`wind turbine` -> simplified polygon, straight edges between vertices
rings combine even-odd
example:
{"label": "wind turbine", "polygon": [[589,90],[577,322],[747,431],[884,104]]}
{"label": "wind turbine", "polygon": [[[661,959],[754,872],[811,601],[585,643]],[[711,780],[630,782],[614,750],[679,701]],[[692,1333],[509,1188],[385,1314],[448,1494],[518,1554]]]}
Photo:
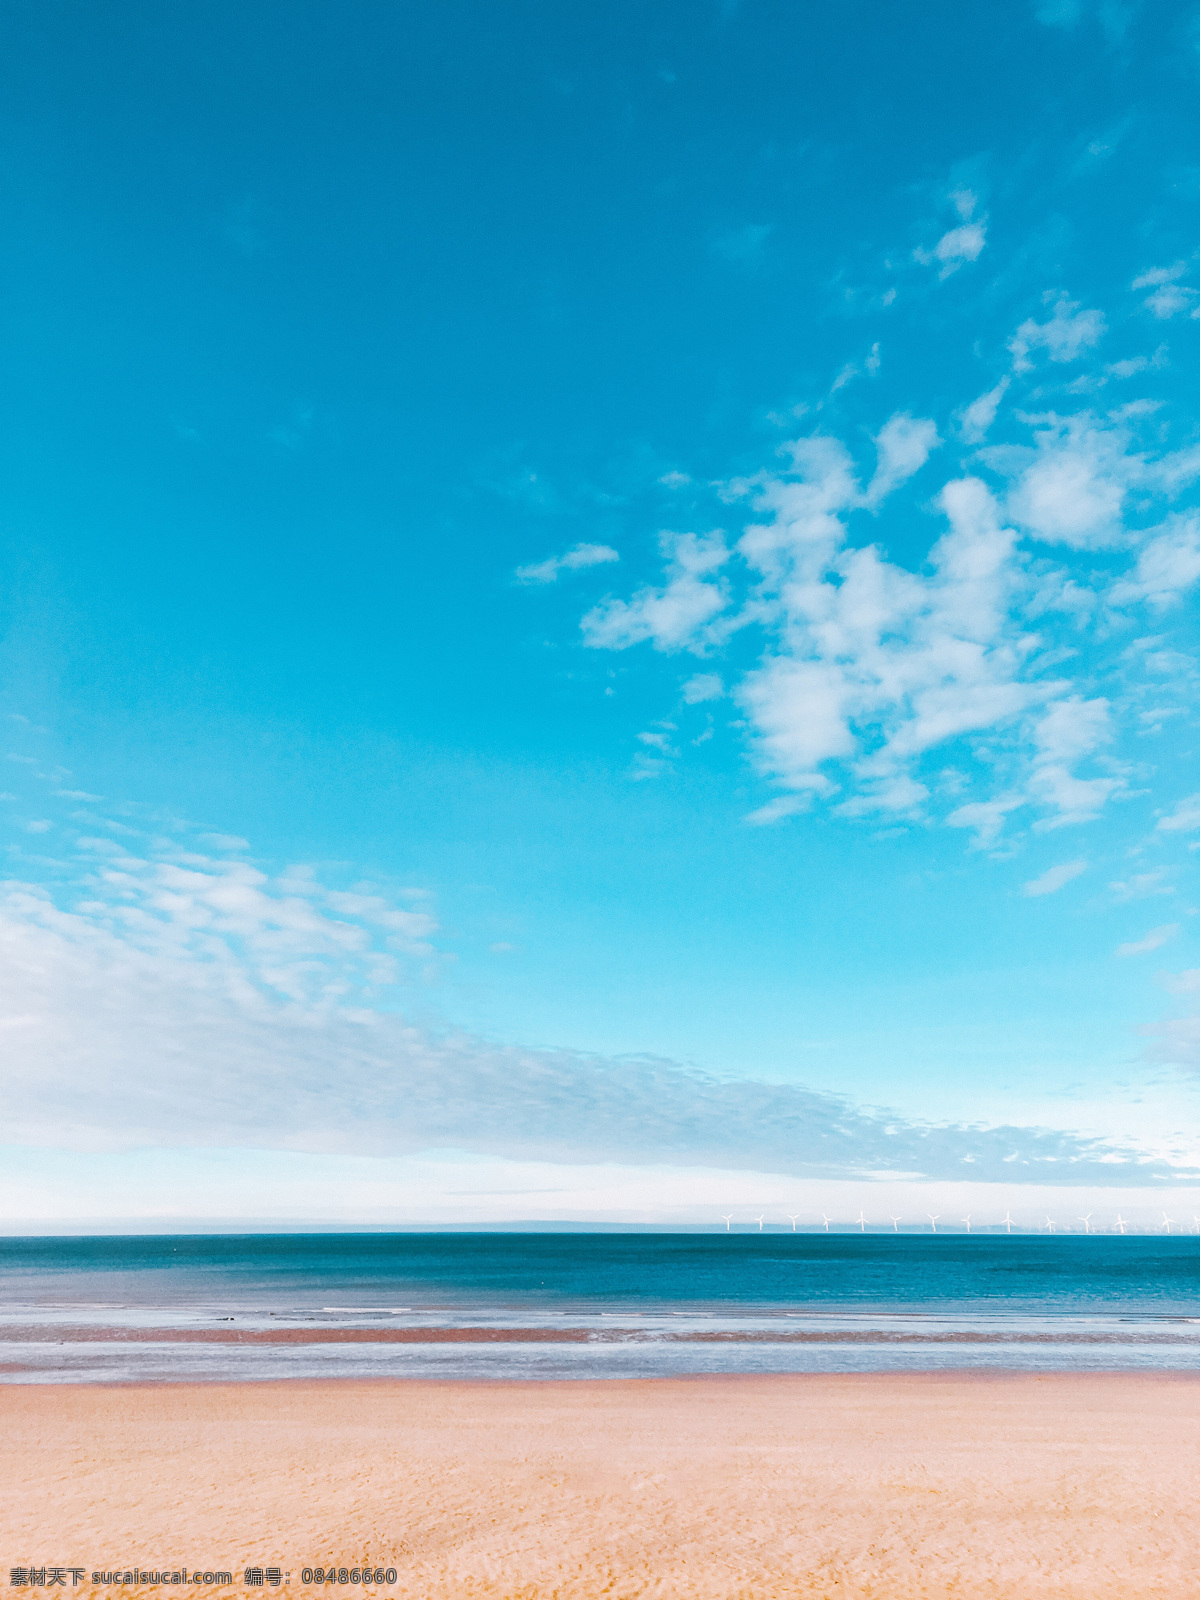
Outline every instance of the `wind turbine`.
{"label": "wind turbine", "polygon": [[1010,1235],[1013,1222],[1010,1214],[1007,1210],[1005,1218],[1001,1219],[1001,1223],[1006,1226],[1006,1232]]}
{"label": "wind turbine", "polygon": [[860,1214],[858,1219],[856,1219],[860,1227],[860,1232],[865,1232],[865,1224],[866,1222],[865,1215],[860,1207]]}
{"label": "wind turbine", "polygon": [[1094,1214],[1090,1213],[1085,1216],[1080,1216],[1077,1220],[1083,1221],[1085,1226],[1085,1234],[1091,1234],[1090,1222],[1091,1216]]}
{"label": "wind turbine", "polygon": [[962,1219],[966,1226],[966,1230],[970,1235],[971,1229],[971,1214],[969,1214]]}
{"label": "wind turbine", "polygon": [[831,1217],[822,1211],[820,1214],[822,1216],[824,1224],[824,1231],[828,1234]]}
{"label": "wind turbine", "polygon": [[757,1221],[759,1231],[763,1231],[763,1225],[765,1214],[761,1214],[758,1219],[751,1219]]}
{"label": "wind turbine", "polygon": [[1051,1234],[1053,1234],[1055,1229],[1055,1224],[1052,1218],[1048,1214],[1046,1218],[1047,1231]]}
{"label": "wind turbine", "polygon": [[784,1214],[787,1215],[792,1224],[793,1233],[796,1231],[796,1225],[799,1214],[791,1215],[793,1214]]}
{"label": "wind turbine", "polygon": [[721,1214],[726,1224],[726,1229],[728,1233],[730,1230],[730,1226],[733,1214]]}
{"label": "wind turbine", "polygon": [[1169,1235],[1171,1228],[1171,1226],[1176,1223],[1176,1219],[1170,1219],[1164,1211],[1163,1214],[1163,1219],[1164,1229]]}
{"label": "wind turbine", "polygon": [[1124,1237],[1128,1224],[1118,1213],[1115,1224],[1121,1235]]}
{"label": "wind turbine", "polygon": [[931,1227],[933,1232],[936,1233],[936,1222],[939,1218],[941,1214],[934,1215],[930,1214],[926,1214],[931,1222]]}
{"label": "wind turbine", "polygon": [[895,1233],[898,1233],[898,1222],[903,1219],[899,1216],[891,1216],[890,1219],[893,1223],[893,1228]]}

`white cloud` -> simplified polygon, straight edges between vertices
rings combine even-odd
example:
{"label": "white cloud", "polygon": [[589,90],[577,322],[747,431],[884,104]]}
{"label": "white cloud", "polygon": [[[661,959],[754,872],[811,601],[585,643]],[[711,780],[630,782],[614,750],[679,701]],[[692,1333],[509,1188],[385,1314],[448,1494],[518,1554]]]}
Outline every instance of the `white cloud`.
{"label": "white cloud", "polygon": [[861,816],[876,813],[892,813],[898,816],[917,817],[929,795],[929,789],[906,773],[890,772],[877,779],[872,774],[864,774],[865,780],[858,795],[838,805],[837,810],[844,815]]}
{"label": "white cloud", "polygon": [[1200,969],[1189,969],[1173,974],[1163,974],[1161,980],[1169,992],[1179,994],[1200,993]]}
{"label": "white cloud", "polygon": [[703,649],[700,632],[727,604],[727,594],[719,581],[710,581],[729,557],[721,534],[664,533],[659,543],[668,559],[668,581],[662,589],[642,588],[628,603],[615,598],[599,603],[582,620],[584,643],[593,648],[623,649],[647,640],[658,650]]}
{"label": "white cloud", "polygon": [[577,570],[620,561],[619,552],[609,546],[589,543],[579,543],[562,555],[520,567],[515,571],[519,582],[543,584],[555,582],[562,572]]}
{"label": "white cloud", "polygon": [[714,673],[696,674],[683,684],[683,696],[686,703],[695,704],[721,697],[724,693],[724,685],[720,675]]}
{"label": "white cloud", "polygon": [[1200,515],[1193,513],[1173,516],[1163,526],[1163,530],[1148,540],[1139,553],[1133,574],[1111,586],[1109,597],[1114,606],[1142,600],[1162,611],[1180,601],[1184,592],[1200,580]]}
{"label": "white cloud", "polygon": [[1123,958],[1152,952],[1160,948],[1172,939],[1181,930],[1178,922],[1154,928],[1140,940],[1119,945],[1114,954]]}
{"label": "white cloud", "polygon": [[1182,448],[1161,458],[1153,467],[1152,480],[1166,494],[1173,495],[1192,484],[1200,475],[1200,446],[1194,445]]}
{"label": "white cloud", "polygon": [[384,897],[376,894],[357,892],[342,892],[331,890],[326,894],[326,902],[335,912],[356,918],[369,926],[381,929],[391,936],[390,942],[395,948],[417,945],[438,930],[435,919],[427,913],[410,911],[392,907]]}
{"label": "white cloud", "polygon": [[1026,803],[1022,797],[1009,795],[988,801],[966,803],[950,813],[946,820],[949,826],[970,829],[975,833],[975,844],[980,848],[987,848],[996,843],[1004,827],[1006,815]]}
{"label": "white cloud", "polygon": [[768,826],[808,809],[809,799],[801,794],[791,794],[776,797],[746,816],[745,821],[754,826]]}
{"label": "white cloud", "polygon": [[1163,869],[1156,869],[1145,873],[1131,875],[1130,879],[1111,882],[1108,886],[1116,901],[1123,903],[1134,900],[1175,893],[1173,887],[1164,882],[1165,873]]}
{"label": "white cloud", "polygon": [[1022,885],[1022,894],[1028,897],[1040,897],[1054,893],[1085,872],[1089,866],[1086,860],[1075,860],[1051,867],[1037,878],[1028,881]]}
{"label": "white cloud", "polygon": [[995,418],[1000,403],[1011,381],[1006,375],[995,387],[979,396],[962,411],[960,421],[960,433],[965,442],[973,444],[981,442],[989,430]]}
{"label": "white cloud", "polygon": [[[929,788],[912,768],[927,752],[951,740],[999,729],[1010,742],[1025,726],[1028,749],[1026,787],[1008,808],[1032,798],[1044,812],[1041,826],[1089,821],[1123,785],[1116,775],[1081,775],[1074,768],[1107,742],[1108,702],[1064,693],[1069,684],[1027,676],[1027,661],[1036,642],[1012,612],[1024,583],[1016,558],[1017,534],[1003,523],[994,497],[981,479],[965,478],[946,483],[937,501],[948,526],[929,554],[927,572],[916,573],[886,559],[877,546],[851,546],[845,518],[857,508],[872,505],[924,462],[937,437],[933,424],[900,414],[880,431],[872,493],[861,492],[846,447],[820,434],[788,446],[792,471],[729,485],[730,498],[748,498],[755,514],[735,550],[753,585],[740,610],[735,609],[731,557],[724,544],[669,544],[668,583],[595,608],[583,621],[588,644],[622,647],[647,639],[661,649],[716,649],[729,632],[751,619],[768,629],[769,643],[732,691],[747,715],[758,769],[794,795],[832,795],[849,780],[851,790],[837,802],[845,815],[913,814],[925,806]],[[1005,808],[980,799],[957,808],[955,822],[994,842]],[[778,799],[753,814],[757,822],[776,820],[790,811]],[[718,588],[707,576],[719,566],[728,573]],[[842,767],[840,783],[828,769]]]}
{"label": "white cloud", "polygon": [[1006,500],[1007,513],[1038,538],[1078,549],[1100,548],[1118,542],[1122,536],[1122,509],[1129,487],[1145,478],[1143,459],[1130,452],[1128,434],[1120,427],[1101,427],[1086,415],[1067,419],[1051,418],[1036,431],[1034,449],[987,452],[987,458],[993,465],[1017,470],[1017,479]]}
{"label": "white cloud", "polygon": [[933,255],[951,270],[962,262],[976,260],[982,251],[986,241],[986,227],[978,223],[968,223],[947,232],[934,247]]}
{"label": "white cloud", "polygon": [[[453,1029],[430,1032],[372,996],[390,942],[427,931],[368,887],[331,892],[308,870],[273,878],[246,864],[215,863],[170,843],[137,857],[109,845],[92,868],[71,860],[59,864],[77,886],[62,904],[28,883],[8,882],[0,893],[0,1015],[5,1021],[0,1086],[8,1141],[71,1150],[117,1152],[139,1147],[273,1150],[385,1157],[436,1149],[563,1163],[610,1161],[846,1177],[884,1172],[1003,1181],[1113,1181],[1112,1159],[1130,1155],[1104,1143],[1035,1128],[940,1128],[859,1109],[838,1096],[753,1080],[726,1081],[662,1059],[607,1059],[573,1052],[502,1047]],[[1146,1182],[1160,1169],[1153,1162],[1126,1161],[1127,1181]]]}
{"label": "white cloud", "polygon": [[1196,291],[1178,282],[1188,271],[1187,262],[1180,261],[1169,267],[1152,269],[1143,273],[1133,280],[1131,287],[1135,291],[1148,288],[1153,291],[1142,303],[1158,319],[1166,321],[1181,311],[1191,308],[1196,298]]}
{"label": "white cloud", "polygon": [[[1170,644],[1120,641],[1135,604],[1166,611],[1200,584],[1200,513],[1168,505],[1200,478],[1200,445],[1160,452],[1169,428],[1147,400],[1108,414],[1009,413],[1006,440],[980,449],[981,475],[955,476],[891,514],[892,501],[920,470],[928,476],[941,440],[936,420],[897,411],[878,428],[865,474],[845,441],[817,431],[780,447],[776,465],[714,487],[727,505],[746,508],[740,535],[664,535],[662,579],[594,607],[582,620],[585,644],[623,650],[639,643],[714,658],[714,668],[687,681],[685,701],[717,677],[745,717],[741,725],[756,769],[776,794],[750,812],[763,825],[820,802],[847,816],[937,817],[973,833],[975,847],[995,848],[1010,812],[1026,806],[1035,831],[1092,822],[1115,800],[1130,797],[1135,766],[1118,754],[1118,739],[1161,725],[1158,676],[1195,688],[1200,679],[1190,657]],[[1100,337],[1104,318],[1059,297],[1049,321],[1023,323],[1016,352],[1028,365],[1037,350],[1067,361]],[[958,413],[961,436],[970,444],[983,438],[1014,378],[1005,378]],[[963,775],[953,802],[930,762],[934,751]],[[937,518],[932,545],[920,539],[921,518]],[[1004,480],[1003,493],[982,477],[985,471]]]}
{"label": "white cloud", "polygon": [[1158,289],[1145,300],[1145,305],[1159,320],[1167,320],[1180,312],[1193,307],[1197,291],[1189,287],[1172,284]]}
{"label": "white cloud", "polygon": [[1085,700],[1077,694],[1052,705],[1039,722],[1035,734],[1039,760],[1056,765],[1068,765],[1093,752],[1111,739],[1110,710],[1108,701],[1102,698]]}
{"label": "white cloud", "polygon": [[940,267],[939,276],[942,281],[966,263],[976,261],[986,245],[986,218],[974,219],[977,198],[973,191],[964,188],[954,191],[950,197],[961,220],[959,225],[945,232],[931,249],[919,247],[913,251],[913,258],[923,265],[936,265]]}
{"label": "white cloud", "polygon": [[1036,753],[1029,785],[1031,791],[1051,812],[1038,825],[1042,829],[1095,820],[1111,797],[1123,788],[1123,780],[1117,777],[1080,778],[1072,769],[1078,763],[1112,740],[1109,702],[1102,698],[1087,700],[1076,694],[1052,704],[1033,729]]}
{"label": "white cloud", "polygon": [[1132,281],[1131,288],[1136,291],[1147,287],[1159,287],[1173,282],[1185,274],[1187,268],[1185,262],[1180,261],[1168,268],[1157,268],[1147,270]]}
{"label": "white cloud", "polygon": [[862,751],[863,732],[874,733],[858,764],[860,794],[847,802],[851,813],[873,809],[909,811],[925,797],[923,787],[902,770],[905,764],[947,739],[1014,719],[1037,694],[1014,679],[1021,651],[1005,637],[1006,566],[1015,536],[999,524],[993,499],[980,481],[968,478],[946,485],[940,500],[951,526],[931,553],[932,576],[923,579],[883,560],[875,547],[836,550],[834,539],[845,534],[829,509],[839,498],[852,505],[858,500],[839,452],[823,449],[796,455],[801,472],[817,476],[798,485],[759,485],[758,504],[777,509],[776,527],[753,525],[739,547],[777,595],[788,649],[770,654],[744,680],[738,696],[752,718],[761,768],[795,789],[828,789],[821,765]]}
{"label": "white cloud", "polygon": [[1120,379],[1124,379],[1146,370],[1151,365],[1147,357],[1135,357],[1109,364],[1105,369],[1107,373]]}
{"label": "white cloud", "polygon": [[828,790],[831,782],[817,770],[824,761],[853,754],[857,742],[850,727],[849,712],[854,700],[854,686],[838,664],[776,658],[746,677],[738,697],[753,719],[762,769],[785,780],[792,788]]}
{"label": "white cloud", "polygon": [[1015,371],[1026,371],[1032,367],[1031,353],[1043,348],[1054,362],[1074,361],[1086,350],[1096,345],[1106,330],[1106,320],[1099,310],[1080,311],[1077,303],[1061,295],[1055,305],[1053,315],[1048,322],[1040,324],[1030,318],[1021,324],[1009,342]]}
{"label": "white cloud", "polygon": [[1171,832],[1190,832],[1200,828],[1200,792],[1179,801],[1172,812],[1158,821],[1157,828],[1162,831]]}
{"label": "white cloud", "polygon": [[920,470],[933,450],[941,443],[936,426],[932,421],[902,413],[890,418],[876,437],[877,467],[864,495],[864,503],[874,510],[897,487]]}

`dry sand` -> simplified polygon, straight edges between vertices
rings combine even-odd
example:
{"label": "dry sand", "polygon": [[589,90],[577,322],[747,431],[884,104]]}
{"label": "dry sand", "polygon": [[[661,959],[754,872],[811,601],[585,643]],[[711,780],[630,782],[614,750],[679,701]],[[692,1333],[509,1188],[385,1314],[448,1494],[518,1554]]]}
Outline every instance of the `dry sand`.
{"label": "dry sand", "polygon": [[[1200,1595],[1197,1486],[1200,1463],[1200,1379],[1167,1375],[980,1376],[919,1374],[491,1384],[394,1381],[125,1387],[7,1386],[0,1388],[4,1488],[0,1501],[0,1584],[14,1565],[85,1566],[88,1578],[75,1592],[129,1596],[134,1589],[93,1591],[92,1569],[133,1566],[241,1569],[278,1562],[299,1596],[304,1565],[395,1565],[400,1575],[392,1594],[438,1600],[478,1597],[721,1597],[1004,1597],[1100,1600]],[[306,1593],[361,1594],[332,1585]],[[213,1597],[213,1589],[167,1590]]]}

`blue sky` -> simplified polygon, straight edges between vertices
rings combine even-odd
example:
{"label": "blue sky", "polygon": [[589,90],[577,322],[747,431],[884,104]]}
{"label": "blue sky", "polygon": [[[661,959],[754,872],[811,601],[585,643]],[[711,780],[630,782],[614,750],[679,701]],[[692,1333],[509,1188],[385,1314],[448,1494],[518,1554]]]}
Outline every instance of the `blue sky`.
{"label": "blue sky", "polygon": [[4,7],[0,172],[9,241],[0,284],[0,699],[7,729],[3,992],[11,1218],[206,1217],[220,1188],[237,1218],[705,1220],[718,1201],[808,1204],[842,1193],[913,1204],[936,1184],[1039,1207],[1059,1193],[1196,1193],[1197,918],[1200,234],[1200,11],[1153,1],[953,5],[308,5]]}

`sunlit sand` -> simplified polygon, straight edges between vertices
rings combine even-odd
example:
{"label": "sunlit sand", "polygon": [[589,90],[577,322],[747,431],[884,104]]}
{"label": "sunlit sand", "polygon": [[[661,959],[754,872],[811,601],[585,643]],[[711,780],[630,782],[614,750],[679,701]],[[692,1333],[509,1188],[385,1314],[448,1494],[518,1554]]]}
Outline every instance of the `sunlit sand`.
{"label": "sunlit sand", "polygon": [[463,1597],[720,1597],[1000,1597],[1075,1600],[1195,1596],[1195,1482],[1200,1460],[1200,1379],[1169,1374],[972,1376],[960,1373],[490,1384],[399,1381],[145,1386],[11,1385],[0,1389],[7,1482],[0,1506],[3,1564],[85,1566],[80,1595],[92,1591],[91,1571],[122,1566],[233,1570],[239,1592],[245,1567],[281,1567],[289,1593],[354,1593],[339,1584],[304,1590],[302,1568],[395,1566],[395,1595],[440,1600]]}

